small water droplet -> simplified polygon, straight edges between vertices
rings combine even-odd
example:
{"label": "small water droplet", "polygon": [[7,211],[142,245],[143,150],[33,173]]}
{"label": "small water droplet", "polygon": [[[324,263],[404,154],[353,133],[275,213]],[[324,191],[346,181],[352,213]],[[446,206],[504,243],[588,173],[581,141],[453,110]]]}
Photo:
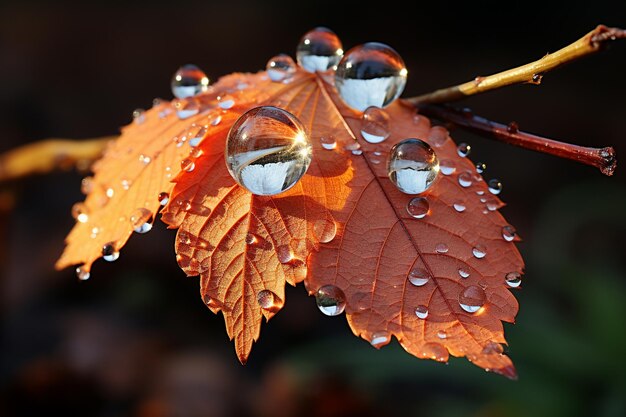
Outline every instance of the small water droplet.
{"label": "small water droplet", "polygon": [[252,245],[257,243],[258,242],[258,238],[253,234],[251,233],[247,233],[245,240],[246,244],[248,245]]}
{"label": "small water droplet", "polygon": [[428,283],[432,275],[426,270],[422,268],[418,267],[414,267],[410,272],[408,276],[409,282],[415,286],[419,287],[424,285]]}
{"label": "small water droplet", "polygon": [[512,288],[516,288],[520,286],[522,281],[521,276],[521,274],[517,272],[510,272],[505,275],[505,281],[508,286]]}
{"label": "small water droplet", "polygon": [[218,114],[212,119],[210,123],[212,126],[216,126],[220,124],[222,120],[222,116]]}
{"label": "small water droplet", "polygon": [[484,195],[484,191],[482,190],[476,190],[476,194],[480,196]]}
{"label": "small water droplet", "polygon": [[324,135],[320,137],[320,141],[323,148],[327,150],[332,150],[336,148],[337,144],[337,143],[334,136],[329,134],[330,135]]}
{"label": "small water droplet", "polygon": [[197,147],[200,143],[206,134],[207,132],[207,128],[208,127],[204,126],[197,129],[194,133],[189,135],[189,146],[192,147]]}
{"label": "small water droplet", "polygon": [[94,188],[94,178],[90,176],[87,176],[81,180],[81,192],[86,195],[92,192]]}
{"label": "small water droplet", "polygon": [[303,125],[295,116],[285,110],[274,107],[265,106],[251,109],[240,117],[231,128],[228,137],[226,147],[226,162],[229,172],[236,182],[252,193],[258,195],[273,195],[281,193],[289,189],[299,181],[307,170],[311,162],[312,148]]}
{"label": "small water droplet", "polygon": [[90,237],[93,239],[95,239],[101,231],[99,227],[93,227],[91,231]]}
{"label": "small water droplet", "polygon": [[487,251],[485,246],[481,244],[477,244],[473,249],[472,252],[475,258],[481,259],[485,257]]}
{"label": "small water droplet", "polygon": [[322,219],[314,222],[313,232],[315,236],[320,243],[328,243],[332,241],[335,237],[337,232],[337,227],[336,223],[332,220],[328,219]]}
{"label": "small water droplet", "polygon": [[442,254],[445,253],[447,253],[449,249],[447,245],[444,243],[438,243],[435,247],[435,251]]}
{"label": "small water droplet", "polygon": [[229,94],[220,94],[217,98],[218,102],[218,106],[222,109],[226,110],[232,108],[235,104],[235,100],[233,96]]}
{"label": "small water droplet", "polygon": [[366,141],[370,143],[379,143],[388,138],[390,133],[389,126],[389,116],[386,111],[378,107],[370,106],[363,113],[361,123],[361,134]]}
{"label": "small water droplet", "polygon": [[112,262],[118,259],[120,254],[118,250],[117,251],[115,242],[109,242],[105,244],[104,244],[102,248],[102,252],[103,258],[105,261]]}
{"label": "small water droplet", "polygon": [[481,174],[485,171],[487,167],[485,163],[484,163],[481,162],[476,164],[476,169],[477,173]]}
{"label": "small water droplet", "polygon": [[435,147],[439,147],[443,146],[448,139],[449,133],[447,129],[442,126],[433,126],[429,132],[428,141],[431,145]]}
{"label": "small water droplet", "polygon": [[262,290],[257,293],[257,301],[260,307],[263,309],[271,311],[277,310],[279,306],[279,299],[277,295],[273,292],[269,290]]}
{"label": "small water droplet", "polygon": [[343,51],[341,42],[335,33],[328,29],[323,27],[317,27],[304,35],[298,44],[296,57],[299,65],[308,72],[324,71],[336,67],[343,55]]}
{"label": "small water droplet", "polygon": [[504,239],[505,240],[509,242],[514,240],[516,236],[516,231],[514,227],[510,225],[506,225],[502,227],[502,235]]}
{"label": "small water droplet", "polygon": [[439,162],[437,156],[434,151],[427,143],[420,140],[411,138],[402,141],[393,146],[390,152],[388,166],[388,175],[390,180],[401,191],[407,194],[420,194],[427,190],[434,182],[439,171]]}
{"label": "small water droplet", "polygon": [[465,203],[458,201],[453,204],[454,209],[458,212],[464,212],[466,209]]}
{"label": "small water droplet", "polygon": [[151,161],[151,157],[148,156],[143,154],[140,154],[139,157],[139,162],[145,165],[148,165]]}
{"label": "small water droplet", "polygon": [[439,330],[437,333],[437,337],[440,339],[446,339],[447,337],[447,332],[444,330]]}
{"label": "small water droplet", "polygon": [[[196,102],[189,100],[175,100],[174,103],[174,107],[176,110],[177,117],[181,120],[187,119],[199,113],[200,108]],[[182,139],[180,147],[184,142]]]}
{"label": "small water droplet", "polygon": [[340,96],[346,104],[362,112],[369,107],[374,106],[382,108],[387,106],[397,99],[403,91],[406,83],[407,73],[404,62],[398,53],[393,49],[385,44],[374,42],[369,42],[350,49],[338,64],[335,74],[335,85]]}
{"label": "small water droplet", "polygon": [[291,249],[288,245],[279,245],[276,250],[278,259],[280,263],[285,264],[290,262],[293,258],[293,253]]}
{"label": "small water droplet", "polygon": [[189,153],[189,156],[192,158],[196,159],[203,155],[203,151],[200,149],[196,148],[192,148]]}
{"label": "small water droplet", "polygon": [[165,206],[168,203],[169,199],[169,193],[165,192],[161,192],[160,194],[159,192],[158,199],[159,203],[161,206]]}
{"label": "small water droplet", "polygon": [[421,350],[422,350],[421,356],[424,358],[428,358],[440,362],[445,362],[448,360],[449,354],[446,348],[439,343],[433,342],[428,342],[423,345]]}
{"label": "small water droplet", "polygon": [[181,169],[184,171],[188,172],[192,172],[195,168],[195,162],[192,160],[188,158],[186,158],[181,161]]}
{"label": "small water droplet", "polygon": [[466,269],[462,267],[458,269],[458,273],[460,277],[464,278],[468,278],[470,276],[470,272]]}
{"label": "small water droplet", "polygon": [[145,110],[143,109],[139,108],[134,110],[132,115],[133,119],[134,124],[142,124],[145,120]]}
{"label": "small water droplet", "polygon": [[415,197],[410,200],[407,204],[407,210],[408,214],[417,219],[424,218],[429,212],[429,203],[427,199],[423,197]]}
{"label": "small water droplet", "polygon": [[269,60],[266,66],[267,73],[270,79],[275,82],[281,82],[289,79],[295,74],[296,70],[296,65],[293,59],[289,56],[285,54],[280,54],[275,56]]}
{"label": "small water droplet", "polygon": [[121,185],[124,190],[127,190],[131,187],[132,183],[133,182],[127,179],[122,179],[121,181]]}
{"label": "small water droplet", "polygon": [[76,268],[76,274],[79,280],[80,280],[84,281],[89,279],[90,277],[90,272],[84,265]]}
{"label": "small water droplet", "polygon": [[536,84],[540,84],[543,76],[542,74],[533,74],[532,79],[532,83]]}
{"label": "small water droplet", "polygon": [[145,208],[138,208],[133,211],[129,217],[129,220],[135,232],[143,234],[149,232],[152,228],[152,223],[149,221],[152,217],[152,212]]}
{"label": "small water droplet", "polygon": [[429,313],[428,308],[424,305],[420,305],[415,308],[415,314],[418,318],[422,319],[426,319]]}
{"label": "small water droplet", "polygon": [[470,154],[471,150],[471,146],[469,144],[465,143],[460,143],[457,147],[457,151],[458,155],[462,157],[466,157]]}
{"label": "small water droplet", "polygon": [[208,90],[209,80],[204,72],[194,65],[189,64],[181,67],[177,70],[172,79],[171,84],[172,93],[176,98],[181,99],[194,96]]}
{"label": "small water droplet", "polygon": [[390,342],[391,338],[389,332],[385,331],[378,331],[373,333],[370,342],[372,346],[378,349],[386,345]]}
{"label": "small water droplet", "polygon": [[461,186],[465,188],[470,187],[473,183],[473,177],[470,171],[464,171],[458,175],[458,181]]}
{"label": "small water droplet", "polygon": [[443,175],[449,175],[453,174],[456,170],[456,169],[454,161],[447,159],[443,159],[445,160],[440,161],[440,170]]}
{"label": "small water droplet", "polygon": [[339,288],[333,285],[324,285],[318,289],[315,296],[317,305],[322,313],[328,316],[336,316],[342,313],[346,306],[346,301],[344,292]]}
{"label": "small water droplet", "polygon": [[486,296],[485,292],[480,286],[471,285],[462,290],[459,295],[459,304],[461,308],[465,311],[469,313],[474,313],[478,311],[485,304]]}
{"label": "small water droplet", "polygon": [[515,134],[516,133],[518,133],[519,129],[518,123],[514,121],[511,121],[507,126],[507,132]]}
{"label": "small water droplet", "polygon": [[89,212],[87,207],[84,203],[80,202],[73,204],[71,211],[72,217],[77,221],[81,223],[85,223],[88,222],[89,218]]}
{"label": "small water droplet", "polygon": [[502,344],[498,343],[492,341],[487,343],[484,347],[482,351],[483,354],[491,355],[492,354],[502,354],[504,350]]}
{"label": "small water droplet", "polygon": [[489,211],[493,211],[497,210],[498,206],[498,204],[496,200],[491,198],[487,199],[484,200],[486,200],[485,202],[486,206]]}
{"label": "small water droplet", "polygon": [[503,187],[501,182],[497,179],[493,179],[489,180],[488,185],[489,190],[492,194],[497,195],[501,192]]}

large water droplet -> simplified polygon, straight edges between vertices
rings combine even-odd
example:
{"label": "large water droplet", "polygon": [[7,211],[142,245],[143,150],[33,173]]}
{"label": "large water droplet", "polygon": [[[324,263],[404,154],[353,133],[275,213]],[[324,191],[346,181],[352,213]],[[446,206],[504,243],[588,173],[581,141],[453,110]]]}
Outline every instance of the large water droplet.
{"label": "large water droplet", "polygon": [[462,143],[457,146],[457,151],[458,155],[462,157],[466,157],[470,154],[471,150],[471,146],[469,144],[465,143]]}
{"label": "large water droplet", "polygon": [[327,243],[331,241],[335,238],[337,231],[337,227],[336,223],[332,220],[328,219],[323,219],[315,222],[313,227],[313,231],[314,235],[320,243]]}
{"label": "large water droplet", "polygon": [[116,248],[116,246],[115,242],[109,242],[105,244],[104,244],[102,248],[102,252],[103,258],[105,261],[112,262],[118,259],[119,257],[119,252]]}
{"label": "large water droplet", "polygon": [[378,331],[373,333],[371,337],[370,342],[372,346],[378,349],[386,345],[390,342],[391,338],[389,332],[385,331]]}
{"label": "large water droplet", "polygon": [[279,82],[286,80],[292,77],[296,70],[296,65],[292,58],[285,54],[280,54],[275,56],[269,60],[266,66],[267,73],[269,77],[272,81]]}
{"label": "large water droplet", "polygon": [[415,308],[415,314],[418,318],[422,319],[426,319],[428,315],[429,312],[427,306],[423,305],[420,305]]}
{"label": "large water droplet", "polygon": [[469,187],[472,185],[473,181],[472,174],[468,171],[464,171],[458,175],[458,181],[461,186],[465,188]]}
{"label": "large water droplet", "polygon": [[489,190],[492,194],[497,195],[501,192],[503,187],[501,182],[497,179],[493,179],[489,180],[488,185]]}
{"label": "large water droplet", "polygon": [[506,284],[510,287],[515,288],[519,287],[521,284],[522,279],[521,278],[521,274],[517,272],[510,272],[505,275],[505,280]]}
{"label": "large water droplet", "polygon": [[86,223],[89,219],[89,212],[87,207],[84,203],[80,202],[73,204],[71,211],[72,217],[77,221],[81,223]]}
{"label": "large water droplet", "polygon": [[333,285],[326,285],[319,288],[315,296],[317,305],[322,313],[328,316],[336,316],[340,314],[344,311],[346,305],[345,294],[341,289]]}
{"label": "large water droplet", "polygon": [[514,240],[516,236],[516,231],[514,227],[510,225],[506,225],[502,227],[502,235],[504,239],[505,240],[509,242]]}
{"label": "large water droplet", "polygon": [[473,285],[467,287],[460,292],[459,297],[459,304],[461,308],[465,311],[470,313],[474,313],[478,311],[484,304],[486,299],[486,295],[483,289],[478,286]]}
{"label": "large water droplet", "polygon": [[410,200],[407,204],[407,210],[408,214],[415,218],[420,219],[425,217],[429,212],[429,203],[427,199],[423,197],[415,197]]}
{"label": "large water droplet", "polygon": [[204,72],[194,65],[188,64],[179,68],[172,78],[171,87],[173,95],[179,99],[181,99],[194,96],[208,90],[209,80]]}
{"label": "large water droplet", "polygon": [[410,283],[416,286],[422,286],[428,283],[432,275],[426,270],[422,268],[418,267],[414,267],[410,272],[408,276],[408,279]]}
{"label": "large water droplet", "polygon": [[257,301],[260,307],[266,310],[273,311],[278,310],[280,303],[280,299],[276,294],[269,290],[262,290],[257,293]]}
{"label": "large water droplet", "polygon": [[370,143],[379,143],[388,138],[390,133],[389,126],[389,116],[386,111],[374,106],[366,108],[362,116],[361,127],[361,134],[366,141]]}
{"label": "large water droplet", "polygon": [[343,51],[341,42],[335,33],[328,29],[323,27],[318,27],[304,34],[297,48],[297,58],[298,64],[308,72],[325,71],[336,66],[343,56]]}
{"label": "large water droplet", "polygon": [[266,106],[252,109],[241,116],[231,128],[227,140],[225,157],[228,170],[237,183],[255,195],[274,195],[284,192],[296,184],[305,173],[311,162],[312,147],[302,124],[297,118],[290,113],[280,108]]}
{"label": "large water droplet", "polygon": [[438,243],[435,247],[435,251],[442,254],[445,253],[447,253],[449,249],[447,245],[444,243]]}
{"label": "large water droplet", "polygon": [[481,244],[477,244],[472,250],[473,255],[477,258],[480,259],[484,258],[486,256],[487,250],[485,246]]}
{"label": "large water droplet", "polygon": [[149,232],[152,228],[152,223],[149,222],[152,216],[152,212],[145,208],[138,208],[133,211],[129,217],[130,222],[135,232],[143,234]]}
{"label": "large water droplet", "polygon": [[441,126],[433,126],[429,132],[428,141],[431,145],[435,147],[442,147],[449,137],[449,133],[447,129]]}
{"label": "large water droplet", "polygon": [[456,170],[455,164],[453,160],[445,159],[440,161],[440,170],[443,175],[449,175],[453,174]]}
{"label": "large water droplet", "polygon": [[343,101],[350,106],[362,112],[370,106],[386,107],[399,97],[403,91],[406,83],[407,72],[404,62],[398,53],[390,47],[381,43],[371,42],[351,48],[338,64],[335,76],[335,85]]}
{"label": "large water droplet", "polygon": [[76,268],[76,274],[79,280],[80,280],[84,281],[89,279],[90,277],[90,271],[84,266],[80,266]]}
{"label": "large water droplet", "polygon": [[411,138],[403,141],[393,146],[390,152],[388,166],[388,174],[389,178],[397,187],[401,191],[407,194],[419,194],[427,190],[434,182],[439,171],[439,161],[433,149],[426,143],[418,139]]}

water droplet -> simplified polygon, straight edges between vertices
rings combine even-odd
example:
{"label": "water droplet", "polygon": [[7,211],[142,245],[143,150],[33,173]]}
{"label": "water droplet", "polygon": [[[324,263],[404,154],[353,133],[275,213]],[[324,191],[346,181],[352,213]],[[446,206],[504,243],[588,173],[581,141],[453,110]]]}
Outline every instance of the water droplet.
{"label": "water droplet", "polygon": [[[196,102],[192,101],[187,101],[179,100],[174,102],[174,106],[176,110],[177,117],[181,120],[187,119],[199,113],[200,108]],[[178,146],[180,146],[185,142],[183,138]]]}
{"label": "water droplet", "polygon": [[453,174],[456,170],[455,164],[454,161],[447,159],[443,159],[445,160],[440,161],[440,171],[441,171],[443,175],[449,175]]}
{"label": "water droplet", "polygon": [[373,332],[370,342],[372,346],[378,349],[386,345],[390,342],[391,338],[391,337],[389,333],[390,332],[384,331]]}
{"label": "water droplet", "polygon": [[323,148],[327,150],[332,150],[336,148],[337,144],[336,140],[335,140],[334,136],[329,134],[330,135],[324,135],[320,137],[320,141]]}
{"label": "water droplet", "polygon": [[121,181],[121,185],[124,190],[127,190],[131,187],[132,183],[133,182],[127,179],[122,179]]}
{"label": "water droplet", "polygon": [[465,203],[458,201],[453,204],[454,209],[458,212],[464,212],[466,209]]}
{"label": "water droplet", "polygon": [[315,296],[317,305],[322,313],[328,316],[336,316],[342,313],[346,306],[345,294],[341,289],[333,285],[324,285],[318,289]]}
{"label": "water droplet", "polygon": [[437,333],[437,337],[440,339],[446,339],[447,337],[447,332],[444,330],[439,330]]}
{"label": "water droplet", "polygon": [[460,292],[459,297],[459,304],[461,308],[465,311],[470,313],[474,313],[478,311],[484,304],[486,299],[486,295],[484,290],[478,286],[473,285],[467,287]]}
{"label": "water droplet", "polygon": [[145,165],[149,164],[151,161],[151,157],[148,156],[143,154],[140,154],[139,157],[139,162]]}
{"label": "water droplet", "polygon": [[192,147],[197,147],[200,143],[206,134],[207,130],[207,126],[204,126],[200,128],[194,133],[189,135],[189,146]]}
{"label": "water droplet", "polygon": [[77,221],[81,223],[86,223],[89,219],[89,212],[87,207],[84,203],[80,202],[73,204],[71,211],[72,217]]}
{"label": "water droplet", "polygon": [[445,253],[447,253],[449,249],[447,245],[444,243],[438,243],[435,247],[435,251],[442,254]]}
{"label": "water droplet", "polygon": [[517,272],[510,272],[505,275],[505,280],[506,284],[510,287],[515,288],[519,287],[521,284],[521,274]]}
{"label": "water droplet", "polygon": [[296,65],[292,58],[285,54],[280,54],[275,56],[269,60],[266,66],[267,73],[269,77],[272,81],[279,82],[290,79],[296,71]]}
{"label": "water droplet", "polygon": [[497,195],[502,191],[502,183],[497,179],[493,179],[489,180],[488,185],[489,190],[492,194]]}
{"label": "water droplet", "polygon": [[497,210],[498,206],[498,204],[496,200],[491,198],[489,199],[484,199],[486,200],[485,202],[486,206],[489,211],[493,211]]}
{"label": "water droplet", "polygon": [[509,242],[514,240],[516,236],[516,231],[514,227],[510,225],[506,225],[502,227],[502,235],[504,239],[505,240]]}
{"label": "water droplet", "polygon": [[471,186],[473,182],[473,178],[471,172],[467,171],[464,171],[458,175],[458,181],[461,186],[465,188],[469,187]]}
{"label": "water droplet", "polygon": [[446,348],[440,344],[435,342],[425,343],[422,347],[422,351],[421,355],[423,358],[427,358],[441,362],[445,362],[449,359],[449,354]]}
{"label": "water droplet", "polygon": [[484,163],[481,162],[476,164],[476,169],[477,173],[481,174],[485,171],[487,167],[485,163]]}
{"label": "water droplet", "polygon": [[159,204],[162,206],[164,206],[168,203],[169,199],[169,194],[166,192],[161,192],[160,194],[159,192],[158,198]]}
{"label": "water droplet", "polygon": [[203,151],[200,149],[196,148],[192,148],[189,153],[189,156],[192,158],[196,159],[203,155]]}
{"label": "water droplet", "polygon": [[362,116],[361,127],[361,134],[366,141],[370,143],[379,143],[388,138],[390,133],[389,126],[389,121],[390,119],[386,111],[374,106],[366,108]]}
{"label": "water droplet", "polygon": [[192,239],[190,235],[186,232],[180,231],[180,229],[177,235],[178,242],[184,245],[189,245],[192,243]]}
{"label": "water droplet", "polygon": [[404,62],[398,53],[390,47],[381,43],[371,42],[351,48],[338,64],[335,74],[335,84],[340,96],[346,104],[362,112],[370,106],[385,107],[397,99],[403,91],[406,83],[407,73]]}
{"label": "water droplet", "polygon": [[492,354],[502,354],[504,350],[503,346],[499,343],[497,343],[492,341],[487,343],[484,347],[482,351],[483,354],[491,355]]}
{"label": "water droplet", "polygon": [[222,116],[218,114],[212,119],[210,123],[212,126],[216,126],[220,124],[222,120]]}
{"label": "water droplet", "polygon": [[458,269],[459,276],[463,278],[468,278],[470,276],[470,272],[465,269],[465,268],[462,267]]}
{"label": "water droplet", "polygon": [[105,261],[112,262],[118,259],[120,254],[118,250],[117,251],[115,242],[109,242],[105,244],[104,244],[102,248],[102,252],[103,258]]}
{"label": "water droplet", "polygon": [[149,222],[152,217],[152,212],[145,208],[138,208],[133,211],[129,217],[130,222],[135,232],[143,234],[149,232],[152,228],[152,223]]}
{"label": "water droplet", "polygon": [[217,98],[218,102],[218,106],[222,109],[226,110],[232,108],[235,104],[235,100],[233,96],[229,94],[220,94]]}
{"label": "water droplet", "polygon": [[458,145],[457,150],[458,155],[462,157],[466,157],[470,154],[471,150],[471,146],[469,144],[465,143],[462,143]]}
{"label": "water droplet", "polygon": [[532,83],[536,84],[540,84],[543,76],[542,74],[533,74],[532,79]]}
{"label": "water droplet", "polygon": [[291,262],[293,259],[293,253],[289,245],[279,245],[276,250],[278,259],[280,263],[285,264]]}
{"label": "water droplet", "polygon": [[76,274],[79,280],[80,280],[84,281],[89,279],[90,277],[90,271],[84,266],[80,266],[76,268]]}
{"label": "water droplet", "polygon": [[90,237],[93,239],[95,239],[101,231],[99,227],[93,227],[91,231]]}
{"label": "water droplet", "polygon": [[485,246],[481,244],[477,244],[473,249],[472,252],[475,257],[479,259],[481,259],[485,257],[486,255],[486,251],[487,251]]}
{"label": "water droplet", "polygon": [[188,172],[192,172],[195,168],[195,162],[192,160],[188,158],[186,158],[181,161],[181,169],[184,171]]}
{"label": "water droplet", "polygon": [[482,190],[476,190],[476,194],[480,196],[484,195],[484,191]]}
{"label": "water droplet", "polygon": [[140,108],[134,110],[132,114],[134,124],[142,124],[145,120],[145,110]]}
{"label": "water droplet", "polygon": [[431,274],[426,270],[422,268],[418,267],[414,267],[410,272],[408,276],[409,282],[414,285],[419,287],[425,285],[431,279]]}
{"label": "water droplet", "polygon": [[428,315],[429,312],[427,307],[424,305],[420,305],[415,308],[415,314],[418,318],[422,319],[426,319]]}
{"label": "water droplet", "polygon": [[507,132],[515,134],[516,133],[519,131],[519,127],[517,123],[518,122],[512,121],[507,126]]}
{"label": "water droplet", "polygon": [[315,236],[320,243],[327,243],[331,241],[335,238],[337,231],[337,225],[333,220],[323,219],[317,221],[314,223],[313,232]]}
{"label": "water droplet", "polygon": [[181,67],[177,70],[172,79],[171,84],[172,93],[176,98],[181,99],[194,96],[208,90],[209,80],[204,72],[194,65],[189,64]]}
{"label": "water droplet", "polygon": [[257,237],[253,234],[251,233],[247,233],[245,240],[247,245],[252,245],[257,243],[258,241]]}
{"label": "water droplet", "polygon": [[280,302],[280,300],[276,294],[269,290],[262,290],[257,293],[257,301],[260,307],[266,310],[274,311],[278,309]]}
{"label": "water droplet", "polygon": [[94,188],[94,181],[93,177],[89,176],[87,176],[81,180],[81,192],[86,195],[92,192]]}
{"label": "water droplet", "polygon": [[226,147],[226,163],[230,174],[238,183],[252,193],[258,195],[274,195],[284,192],[296,184],[305,173],[311,162],[312,147],[306,134],[304,126],[297,118],[285,110],[274,107],[266,106],[251,109],[240,117],[231,128],[228,137]]}
{"label": "water droplet", "polygon": [[449,137],[449,133],[447,129],[441,126],[433,126],[429,132],[428,141],[431,145],[435,147],[439,147],[443,146]]}
{"label": "water droplet", "polygon": [[415,218],[420,219],[425,217],[429,212],[429,203],[427,199],[423,197],[415,197],[410,200],[407,204],[407,210],[408,214]]}
{"label": "water droplet", "polygon": [[106,191],[105,193],[108,198],[112,198],[114,195],[115,194],[114,189],[109,187]]}
{"label": "water droplet", "polygon": [[401,191],[407,194],[420,194],[427,190],[434,182],[439,171],[439,162],[437,156],[431,147],[426,143],[418,139],[411,138],[398,143],[392,147],[389,155],[388,172],[389,179]]}
{"label": "water droplet", "polygon": [[297,60],[299,65],[306,71],[313,73],[317,71],[324,71],[336,67],[343,55],[343,51],[341,42],[335,33],[328,29],[323,27],[318,27],[304,34],[297,48]]}

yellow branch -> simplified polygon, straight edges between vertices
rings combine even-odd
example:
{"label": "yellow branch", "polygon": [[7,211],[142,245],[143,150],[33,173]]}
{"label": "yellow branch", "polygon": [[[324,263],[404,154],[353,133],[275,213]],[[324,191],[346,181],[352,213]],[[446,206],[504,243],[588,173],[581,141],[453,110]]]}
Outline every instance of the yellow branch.
{"label": "yellow branch", "polygon": [[407,99],[411,104],[430,103],[440,103],[454,101],[473,95],[478,94],[510,85],[523,83],[540,84],[543,74],[570,62],[598,51],[609,41],[626,38],[626,30],[615,28],[609,28],[603,25],[599,26],[575,42],[553,53],[549,54],[538,60],[522,66],[488,76],[478,76],[474,80],[455,86],[434,91],[430,93]]}
{"label": "yellow branch", "polygon": [[43,174],[58,169],[68,169],[72,167],[86,168],[94,161],[100,157],[107,143],[117,136],[109,136],[84,140],[73,140],[53,138],[25,145],[0,155],[0,182],[11,180],[34,174]]}

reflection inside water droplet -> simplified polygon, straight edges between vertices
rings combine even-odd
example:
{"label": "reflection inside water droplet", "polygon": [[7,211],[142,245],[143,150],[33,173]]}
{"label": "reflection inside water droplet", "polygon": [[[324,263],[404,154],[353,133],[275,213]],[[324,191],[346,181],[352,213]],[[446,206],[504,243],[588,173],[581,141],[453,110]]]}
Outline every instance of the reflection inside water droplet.
{"label": "reflection inside water droplet", "polygon": [[418,139],[413,139],[404,140],[393,146],[390,152],[388,166],[388,176],[392,183],[401,191],[407,194],[418,194],[422,193],[431,187],[437,177],[439,170],[439,161],[433,149],[426,143]]}
{"label": "reflection inside water droplet", "polygon": [[459,295],[459,304],[462,309],[467,312],[472,313],[476,313],[484,304],[486,299],[486,295],[483,289],[478,286],[472,285],[462,290]]}
{"label": "reflection inside water droplet", "polygon": [[345,294],[341,289],[333,285],[326,285],[319,288],[315,296],[317,305],[322,313],[328,316],[336,316],[342,313],[346,306]]}
{"label": "reflection inside water droplet", "polygon": [[341,42],[335,33],[328,29],[323,27],[318,27],[304,34],[297,48],[297,60],[299,65],[308,72],[325,71],[336,66],[343,55],[343,51]]}
{"label": "reflection inside water droplet", "polygon": [[363,112],[361,123],[361,134],[366,141],[370,143],[379,143],[388,138],[390,133],[389,124],[390,119],[386,111],[374,106],[370,106]]}

